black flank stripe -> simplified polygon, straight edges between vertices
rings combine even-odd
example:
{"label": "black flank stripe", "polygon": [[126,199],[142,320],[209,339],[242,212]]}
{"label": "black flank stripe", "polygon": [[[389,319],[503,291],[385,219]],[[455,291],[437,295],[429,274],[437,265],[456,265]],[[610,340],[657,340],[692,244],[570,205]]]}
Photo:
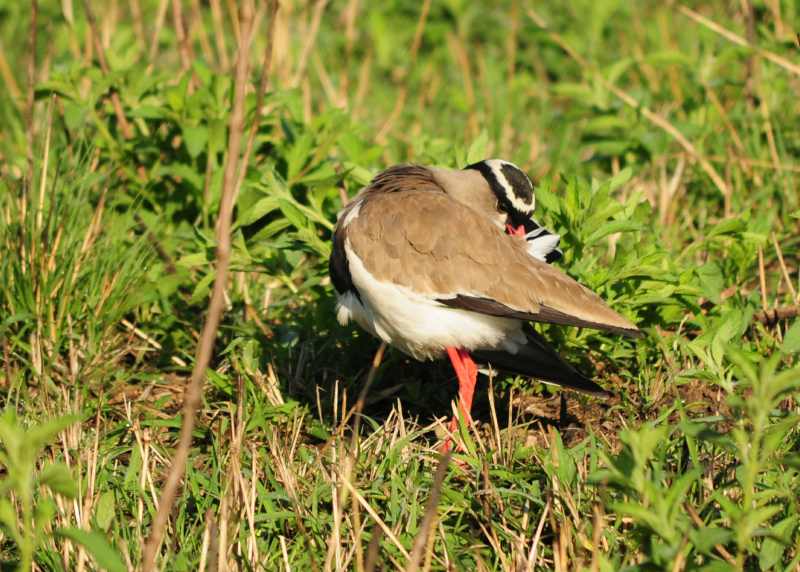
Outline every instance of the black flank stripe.
{"label": "black flank stripe", "polygon": [[329,271],[334,287],[339,294],[344,294],[348,292],[353,292],[360,302],[361,300],[360,294],[354,285],[352,279],[345,249],[345,230],[341,228],[337,228],[334,234],[333,241],[333,247],[331,255],[329,259]]}
{"label": "black flank stripe", "polygon": [[545,255],[545,259],[546,263],[552,263],[559,260],[563,258],[563,252],[557,248]]}

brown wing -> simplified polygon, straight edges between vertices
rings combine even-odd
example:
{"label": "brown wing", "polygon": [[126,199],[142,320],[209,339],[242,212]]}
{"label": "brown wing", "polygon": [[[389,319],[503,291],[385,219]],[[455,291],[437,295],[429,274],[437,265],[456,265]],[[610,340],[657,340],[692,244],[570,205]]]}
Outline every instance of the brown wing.
{"label": "brown wing", "polygon": [[447,305],[482,313],[528,320],[588,327],[635,335],[639,332],[636,326],[609,308],[601,298],[559,270],[528,256],[524,239],[510,236],[473,210],[453,200],[443,193],[430,190],[406,190],[402,192],[374,192],[362,200],[359,215],[348,225],[347,233],[351,246],[372,275],[380,280],[393,282],[434,298]]}

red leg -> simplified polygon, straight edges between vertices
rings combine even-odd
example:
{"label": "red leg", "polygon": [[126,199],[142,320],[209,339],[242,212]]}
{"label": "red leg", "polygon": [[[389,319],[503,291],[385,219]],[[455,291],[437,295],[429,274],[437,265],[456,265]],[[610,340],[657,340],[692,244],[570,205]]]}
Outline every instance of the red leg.
{"label": "red leg", "polygon": [[471,420],[470,413],[478,374],[477,366],[470,356],[469,352],[463,349],[458,350],[464,368],[465,376],[464,382],[459,382],[459,394],[461,411],[466,420]]}
{"label": "red leg", "polygon": [[[464,418],[469,422],[471,418],[470,414],[478,372],[477,366],[469,354],[467,350],[448,347],[446,350],[457,376],[459,383],[459,407]],[[455,415],[449,423],[449,430],[454,433],[458,426],[458,420]],[[450,446],[450,440],[448,439],[443,445],[443,452],[449,451]]]}

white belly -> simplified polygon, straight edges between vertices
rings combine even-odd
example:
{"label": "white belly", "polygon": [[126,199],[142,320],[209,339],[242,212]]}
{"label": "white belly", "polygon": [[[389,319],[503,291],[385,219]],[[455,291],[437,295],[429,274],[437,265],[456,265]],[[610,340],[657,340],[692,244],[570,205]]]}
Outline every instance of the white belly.
{"label": "white belly", "polygon": [[405,287],[377,280],[370,275],[360,258],[351,250],[348,240],[345,246],[351,277],[361,297],[361,302],[352,292],[339,296],[337,317],[340,323],[345,324],[352,318],[362,327],[377,337],[419,360],[439,358],[447,347],[463,348],[468,350],[487,349],[501,349],[515,354],[520,346],[525,344],[526,340],[518,320],[485,315],[444,306],[430,297],[417,294]]}

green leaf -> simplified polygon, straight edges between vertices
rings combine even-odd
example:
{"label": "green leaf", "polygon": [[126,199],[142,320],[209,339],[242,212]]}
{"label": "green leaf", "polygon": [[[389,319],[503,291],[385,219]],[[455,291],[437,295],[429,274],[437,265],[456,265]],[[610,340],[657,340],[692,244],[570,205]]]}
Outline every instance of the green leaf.
{"label": "green leaf", "polygon": [[206,251],[200,251],[182,256],[176,263],[176,265],[186,268],[192,268],[209,265],[209,260]]}
{"label": "green leaf", "polygon": [[796,319],[790,328],[786,331],[781,349],[782,353],[797,353],[800,349],[800,319]]}
{"label": "green leaf", "polygon": [[45,528],[51,525],[58,511],[57,506],[53,498],[46,498],[44,499],[40,499],[34,510],[35,529],[40,533],[45,530]]}
{"label": "green leaf", "polygon": [[467,151],[466,160],[467,164],[471,164],[486,159],[489,140],[488,133],[483,129],[476,139],[472,143]]}
{"label": "green leaf", "polygon": [[618,115],[614,114],[609,115],[599,115],[596,117],[589,119],[584,126],[583,130],[587,133],[604,134],[625,129],[629,127],[629,122]]}
{"label": "green leaf", "polygon": [[67,415],[55,418],[46,421],[40,425],[32,427],[28,432],[27,439],[30,447],[37,450],[49,443],[60,433],[68,427],[79,421],[80,417],[76,415]]}
{"label": "green leaf", "polygon": [[191,295],[190,299],[191,303],[196,303],[198,302],[207,296],[216,275],[216,271],[211,271],[203,277],[196,285]]}
{"label": "green leaf", "polygon": [[693,469],[680,476],[672,485],[667,492],[664,499],[668,507],[680,509],[684,496],[693,483],[699,478],[702,473],[699,469]]}
{"label": "green leaf", "polygon": [[626,167],[619,172],[610,179],[607,183],[611,192],[612,192],[623,186],[625,184],[631,179],[633,175],[633,171],[630,167]]}
{"label": "green leaf", "polygon": [[78,544],[80,544],[95,561],[100,568],[109,572],[127,572],[127,568],[122,558],[119,553],[108,540],[105,535],[97,531],[87,531],[76,528],[63,528],[56,531],[58,535],[69,539]]}
{"label": "green leaf", "polygon": [[108,531],[115,517],[115,497],[113,491],[105,491],[100,497],[97,503],[95,511],[95,519],[98,526],[104,531]]}
{"label": "green leaf", "polygon": [[60,462],[46,466],[42,471],[39,478],[39,483],[49,488],[54,492],[62,495],[68,498],[74,498],[77,494],[77,485],[68,467]]}
{"label": "green leaf", "polygon": [[209,134],[206,126],[200,125],[202,126],[186,127],[183,128],[183,136],[187,151],[192,158],[196,159],[199,154],[203,151],[208,141]]}
{"label": "green leaf", "polygon": [[260,199],[241,215],[235,226],[237,228],[251,224],[279,207],[279,201],[276,197],[268,196]]}
{"label": "green leaf", "polygon": [[720,295],[724,287],[724,279],[719,265],[715,262],[709,262],[695,269],[695,271],[698,277],[703,295],[710,300],[716,303],[720,303]]}
{"label": "green leaf", "polygon": [[787,547],[791,545],[792,533],[797,526],[799,515],[791,515],[771,527],[771,535],[764,540],[759,555],[760,570],[769,570],[783,560],[784,553]]}
{"label": "green leaf", "polygon": [[11,503],[7,498],[2,498],[0,501],[0,524],[2,524],[10,535],[19,543],[20,538],[19,531],[17,527],[17,517],[16,512]]}
{"label": "green leaf", "polygon": [[654,65],[677,65],[692,66],[694,62],[690,56],[677,50],[661,50],[648,53],[643,60]]}
{"label": "green leaf", "polygon": [[280,198],[278,201],[279,208],[286,218],[290,221],[292,225],[299,229],[307,228],[308,224],[308,220],[301,210],[296,207],[295,205],[288,201]]}
{"label": "green leaf", "polygon": [[586,240],[586,244],[592,244],[612,234],[619,232],[629,232],[639,230],[641,229],[641,225],[636,222],[628,220],[614,220],[603,225],[592,233]]}
{"label": "green leaf", "polygon": [[310,157],[314,141],[312,134],[306,132],[299,136],[286,154],[287,166],[287,181],[294,181],[297,176],[308,162]]}
{"label": "green leaf", "polygon": [[676,530],[671,528],[658,514],[639,504],[628,502],[619,502],[610,504],[611,510],[618,514],[632,518],[637,524],[647,527],[667,541],[673,540],[675,536],[680,533]]}
{"label": "green leaf", "polygon": [[712,226],[708,232],[709,237],[727,234],[733,234],[743,232],[747,227],[745,221],[740,218],[729,218],[718,223]]}
{"label": "green leaf", "polygon": [[690,531],[690,538],[695,547],[702,553],[707,554],[711,554],[716,545],[725,545],[732,537],[732,532],[726,529],[717,527],[709,526]]}

